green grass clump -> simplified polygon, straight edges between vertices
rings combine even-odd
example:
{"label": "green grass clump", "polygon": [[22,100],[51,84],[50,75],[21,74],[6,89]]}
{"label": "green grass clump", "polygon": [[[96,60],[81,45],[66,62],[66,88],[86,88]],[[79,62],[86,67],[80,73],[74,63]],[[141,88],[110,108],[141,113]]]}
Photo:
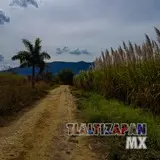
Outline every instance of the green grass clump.
{"label": "green grass clump", "polygon": [[[76,91],[76,90],[72,92],[77,98],[78,109],[80,109],[81,118],[86,122],[91,123],[96,122],[103,123],[111,123],[109,122],[116,123],[147,123],[147,134],[148,138],[147,143],[147,150],[125,150],[125,144],[126,138],[124,137],[99,137],[98,139],[102,142],[103,146],[107,146],[106,148],[106,152],[109,152],[109,157],[108,155],[109,160],[115,159],[122,160],[126,160],[130,159],[131,160],[149,160],[152,158],[160,157],[160,125],[159,127],[160,122],[160,118],[159,116],[155,117],[150,113],[143,110],[139,108],[134,108],[130,106],[127,106],[120,102],[116,100],[107,100],[102,96],[98,94],[90,92],[85,92],[80,90]],[[107,148],[111,148],[108,151]],[[88,95],[87,97],[85,96]]]}

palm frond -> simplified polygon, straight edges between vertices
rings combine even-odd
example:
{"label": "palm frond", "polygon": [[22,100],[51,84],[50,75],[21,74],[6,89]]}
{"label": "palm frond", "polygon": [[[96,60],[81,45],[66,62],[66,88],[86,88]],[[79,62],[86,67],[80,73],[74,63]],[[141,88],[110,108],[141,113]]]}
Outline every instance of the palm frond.
{"label": "palm frond", "polygon": [[20,60],[20,56],[18,55],[14,55],[11,59],[14,61],[15,60]]}
{"label": "palm frond", "polygon": [[46,52],[42,52],[41,55],[40,55],[43,60],[46,59],[48,60],[51,59],[50,55]]}
{"label": "palm frond", "polygon": [[34,48],[32,44],[29,40],[25,39],[22,39],[22,41],[28,51],[32,53],[34,49]]}
{"label": "palm frond", "polygon": [[41,50],[42,46],[41,47],[41,42],[40,38],[37,38],[35,41],[35,45],[34,50],[36,54],[39,54]]}
{"label": "palm frond", "polygon": [[26,51],[21,51],[16,54],[18,55],[15,55],[10,59],[15,60],[20,60],[20,63],[23,63],[24,61],[28,61],[30,57],[30,53]]}

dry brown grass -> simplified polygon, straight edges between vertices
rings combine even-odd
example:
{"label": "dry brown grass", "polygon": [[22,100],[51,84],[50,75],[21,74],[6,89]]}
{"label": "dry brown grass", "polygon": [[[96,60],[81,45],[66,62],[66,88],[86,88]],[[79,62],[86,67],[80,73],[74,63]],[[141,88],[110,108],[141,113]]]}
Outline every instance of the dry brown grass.
{"label": "dry brown grass", "polygon": [[31,86],[31,84],[26,77],[16,75],[7,73],[1,73],[0,76],[0,117],[3,117],[10,116],[26,107],[28,107],[34,102],[38,99],[42,97],[47,94],[47,92],[50,87],[49,85],[43,82],[38,82],[36,85],[36,89],[32,89]]}

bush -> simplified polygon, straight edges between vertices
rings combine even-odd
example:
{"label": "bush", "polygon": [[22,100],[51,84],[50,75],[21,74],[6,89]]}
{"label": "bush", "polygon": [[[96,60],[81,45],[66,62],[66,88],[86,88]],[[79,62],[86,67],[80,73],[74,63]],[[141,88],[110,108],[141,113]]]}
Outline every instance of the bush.
{"label": "bush", "polygon": [[[52,85],[53,84],[55,84],[55,79],[54,75],[50,72],[45,72],[40,75],[37,75],[35,78],[35,80],[36,82],[43,81]],[[31,76],[30,79],[29,77],[27,77],[31,80]]]}
{"label": "bush", "polygon": [[0,77],[0,117],[3,117],[10,116],[15,113],[20,111],[21,110],[25,107],[30,106],[35,100],[39,99],[47,94],[48,90],[49,90],[50,86],[44,82],[38,82],[35,89],[32,89],[31,85],[27,78],[23,76],[15,75],[7,73],[5,74],[6,73],[2,74],[1,72]]}
{"label": "bush", "polygon": [[63,69],[65,70],[61,70],[57,75],[57,80],[61,83],[67,85],[72,85],[73,83],[73,77],[74,75],[72,71],[68,69]]}

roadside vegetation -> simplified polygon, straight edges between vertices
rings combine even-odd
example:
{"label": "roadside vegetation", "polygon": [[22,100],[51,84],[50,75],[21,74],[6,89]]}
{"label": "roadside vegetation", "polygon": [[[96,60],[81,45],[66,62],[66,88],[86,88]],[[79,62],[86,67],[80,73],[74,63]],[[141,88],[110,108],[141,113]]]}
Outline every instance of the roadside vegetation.
{"label": "roadside vegetation", "polygon": [[42,81],[37,82],[34,90],[30,84],[30,82],[27,77],[17,75],[9,73],[0,73],[0,125],[3,125],[4,123],[8,119],[9,121],[10,116],[15,116],[17,112],[21,111],[22,110],[27,107],[31,106],[36,100],[38,100],[46,95],[51,87],[51,85]]}
{"label": "roadside vegetation", "polygon": [[[0,73],[0,125],[2,125],[6,122],[7,118],[8,120],[12,117],[14,117],[17,113],[25,108],[30,106],[37,100],[43,97],[48,93],[49,89],[53,87],[55,85],[52,74],[43,72],[46,65],[45,61],[43,60],[50,59],[50,55],[49,54],[45,52],[41,52],[41,39],[37,38],[34,45],[28,40],[24,39],[22,41],[26,48],[26,51],[19,51],[16,55],[12,57],[12,60],[20,60],[20,67],[32,67],[32,75],[27,77],[28,76],[22,76],[18,75],[13,72],[9,72],[5,71]],[[39,71],[38,75],[35,74],[35,67],[39,67]],[[2,61],[2,57],[1,55],[1,59]]]}
{"label": "roadside vegetation", "polygon": [[34,80],[35,85],[33,89],[31,85],[32,77],[30,76],[24,76],[18,75],[14,73],[1,72],[0,75],[0,126],[2,126],[9,121],[15,116],[16,118],[17,113],[24,110],[26,107],[26,109],[31,106],[38,100],[44,97],[48,94],[49,90],[54,88],[59,85],[65,84],[68,85],[72,85],[73,81],[73,75],[72,71],[66,69],[61,71],[56,75],[53,75],[53,74],[49,72],[44,72],[40,74],[42,75],[35,75]]}
{"label": "roadside vegetation", "polygon": [[[19,66],[22,67],[32,67],[32,75],[28,76],[24,76],[18,75],[11,70],[2,72],[0,72],[0,126],[2,126],[9,121],[13,119],[17,116],[17,113],[24,110],[26,107],[26,109],[31,106],[38,100],[42,98],[46,95],[47,95],[49,90],[52,89],[57,86],[62,84],[71,85],[73,84],[73,74],[71,70],[67,69],[61,71],[55,75],[54,75],[50,72],[44,72],[45,66],[46,68],[46,62],[45,64],[44,59],[48,59],[51,57],[47,54],[49,53],[43,52],[41,53],[40,39],[36,39],[34,47],[29,40],[23,40],[23,42],[25,46],[29,51],[21,51],[17,53],[18,54],[14,56],[13,55],[12,60],[20,60],[21,65]],[[35,74],[35,67],[39,67],[39,73]]]}
{"label": "roadside vegetation", "polygon": [[108,158],[110,160],[148,160],[154,158],[160,157],[160,126],[159,128],[160,120],[159,112],[160,114],[160,32],[156,27],[155,29],[158,41],[151,40],[147,34],[146,39],[142,45],[133,44],[129,41],[128,45],[123,41],[123,47],[120,46],[118,49],[113,49],[102,52],[100,57],[96,59],[91,69],[82,72],[78,75],[74,77],[74,89],[72,88],[73,93],[77,99],[77,105],[80,112],[79,117],[86,122],[108,122],[117,123],[115,122],[124,123],[147,123],[148,127],[147,128],[148,137],[147,144],[147,150],[125,150],[125,144],[126,140],[125,137],[104,137],[92,138],[92,140],[98,139],[101,145],[100,150],[94,150],[103,154],[107,152],[109,153]]}
{"label": "roadside vegetation", "polygon": [[123,123],[147,123],[147,135],[148,139],[146,144],[147,146],[147,150],[125,150],[125,147],[126,137],[114,137],[110,136],[106,137],[90,137],[90,143],[100,144],[99,147],[94,150],[96,153],[101,155],[108,154],[107,159],[112,160],[150,160],[154,158],[160,157],[160,126],[159,128],[160,120],[160,116],[154,117],[152,113],[147,112],[142,109],[138,108],[134,108],[127,106],[120,102],[116,100],[106,100],[103,96],[98,94],[94,92],[87,92],[83,90],[77,90],[77,88],[72,88],[72,93],[76,98],[77,108],[80,112],[77,112],[77,117],[83,121],[81,122],[88,123],[118,123],[116,122]]}
{"label": "roadside vegetation", "polygon": [[96,59],[94,65],[91,69],[86,72],[82,72],[74,78],[74,83],[76,87],[81,88],[87,91],[94,91],[104,96],[105,98],[110,99],[114,98],[119,100],[129,105],[142,107],[143,109],[151,111],[156,114],[160,112],[160,44],[160,32],[156,27],[155,29],[157,34],[157,38],[158,42],[150,39],[148,35],[146,35],[146,41],[142,45],[132,44],[130,41],[128,47],[124,41],[123,43],[123,47],[120,46],[116,51],[111,47],[111,51],[105,50],[100,57]]}

